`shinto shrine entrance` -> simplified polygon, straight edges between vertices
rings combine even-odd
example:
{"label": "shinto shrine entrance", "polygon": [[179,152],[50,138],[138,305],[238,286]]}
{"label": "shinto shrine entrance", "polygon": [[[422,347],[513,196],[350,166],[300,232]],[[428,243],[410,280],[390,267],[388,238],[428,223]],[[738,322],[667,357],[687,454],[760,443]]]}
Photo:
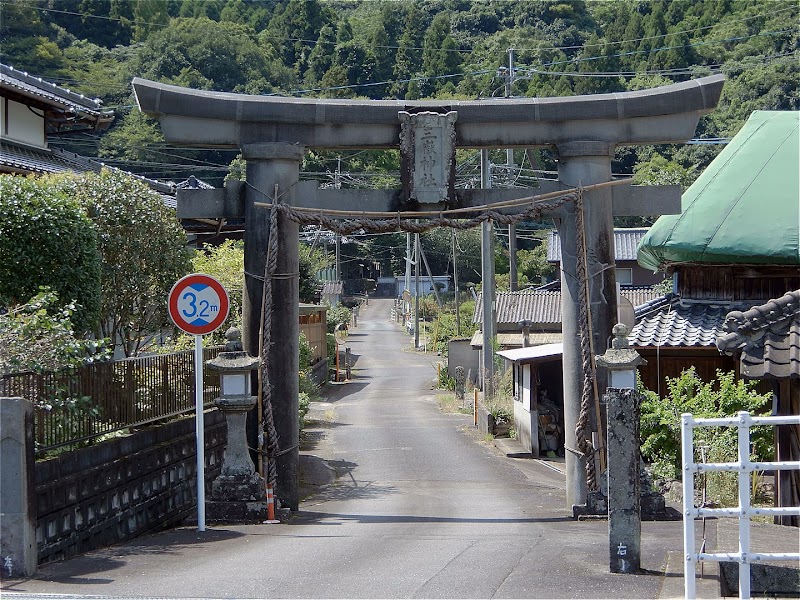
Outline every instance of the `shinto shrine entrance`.
{"label": "shinto shrine entrance", "polygon": [[[449,102],[298,99],[199,91],[134,78],[133,85],[139,105],[144,113],[159,119],[166,140],[171,143],[238,148],[247,162],[247,185],[231,185],[219,190],[181,190],[178,195],[178,218],[245,218],[244,350],[258,356],[264,298],[273,306],[266,314],[264,354],[279,446],[273,454],[277,473],[276,493],[285,507],[298,509],[299,448],[298,409],[298,235],[300,222],[322,222],[326,219],[361,219],[360,227],[393,219],[399,229],[410,230],[406,219],[474,220],[490,236],[493,220],[533,213],[555,219],[561,238],[564,401],[567,507],[587,501],[586,456],[591,457],[591,430],[578,429],[583,399],[596,380],[599,395],[606,386],[593,372],[591,353],[603,353],[616,319],[616,290],[614,270],[613,216],[672,214],[680,211],[680,186],[595,185],[611,182],[611,162],[616,146],[683,142],[693,136],[699,117],[716,107],[725,78],[713,76],[643,91],[556,98],[516,98]],[[455,148],[525,148],[550,146],[558,152],[558,181],[543,181],[535,201],[527,189],[461,190],[454,187]],[[402,190],[318,189],[316,181],[299,181],[300,163],[305,149],[401,149]],[[491,318],[484,317],[484,348],[491,348]],[[491,309],[492,295],[486,289],[487,309]]]}

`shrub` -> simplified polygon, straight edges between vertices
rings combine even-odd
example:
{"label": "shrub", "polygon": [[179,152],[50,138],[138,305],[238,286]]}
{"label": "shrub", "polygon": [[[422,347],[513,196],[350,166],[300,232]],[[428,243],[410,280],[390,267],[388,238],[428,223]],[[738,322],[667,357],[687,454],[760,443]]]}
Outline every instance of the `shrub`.
{"label": "shrub", "polygon": [[305,425],[305,418],[309,410],[311,400],[309,394],[301,391],[299,394],[299,428],[301,432]]}
{"label": "shrub", "polygon": [[[681,479],[681,455],[680,414],[689,413],[698,418],[707,418],[731,416],[742,410],[759,413],[771,403],[770,395],[760,395],[754,391],[752,382],[736,381],[734,373],[717,370],[717,380],[708,384],[701,381],[692,367],[676,378],[667,378],[668,394],[663,398],[648,390],[643,390],[640,421],[641,429],[641,453],[651,463],[654,477],[669,479]],[[703,448],[707,462],[735,460],[737,452],[737,429],[733,427],[705,428],[694,429],[695,450]],[[772,429],[767,427],[753,427],[751,431],[751,447],[754,457],[760,460],[767,460],[772,454]]]}
{"label": "shrub", "polygon": [[74,308],[73,304],[61,307],[54,292],[42,291],[26,304],[12,308],[0,316],[0,374],[32,371],[36,372],[53,371],[79,366],[94,361],[107,359],[111,353],[104,340],[86,340],[76,337],[71,321]]}
{"label": "shrub", "polygon": [[341,304],[328,308],[326,316],[328,333],[333,333],[338,325],[348,326],[352,318],[352,312],[346,307]]}
{"label": "shrub", "polygon": [[101,303],[101,257],[96,229],[77,201],[53,184],[51,178],[28,178],[16,176],[0,176],[0,306],[9,306],[28,302],[44,285],[56,293],[61,306],[72,305],[71,321],[76,331],[80,333],[94,329],[99,322]]}

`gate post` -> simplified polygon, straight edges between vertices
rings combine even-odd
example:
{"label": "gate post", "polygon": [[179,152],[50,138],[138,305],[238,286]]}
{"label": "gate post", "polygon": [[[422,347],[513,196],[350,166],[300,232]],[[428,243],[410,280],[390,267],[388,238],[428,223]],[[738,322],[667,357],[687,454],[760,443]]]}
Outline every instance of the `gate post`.
{"label": "gate post", "polygon": [[[583,375],[580,328],[579,286],[583,284],[577,280],[578,261],[584,259],[576,252],[578,236],[574,214],[564,212],[563,217],[556,220],[561,246],[561,275],[563,350],[563,363],[566,490],[568,508],[587,503],[586,460],[574,452],[579,447],[575,429],[580,416]],[[584,194],[584,221],[586,245],[590,250],[587,257],[589,285],[588,301],[591,312],[594,353],[606,348],[616,313],[616,290],[614,264],[612,194],[610,189],[600,189]],[[558,173],[560,182],[575,187],[611,181],[611,157],[614,151],[614,144],[601,141],[574,141],[557,144],[559,154]],[[597,380],[599,394],[603,393],[606,386],[606,374],[598,373]],[[604,432],[598,431],[597,440],[603,440]],[[571,211],[574,205],[567,205],[566,210]],[[596,431],[596,421],[592,421]]]}
{"label": "gate post", "polygon": [[0,490],[0,568],[4,577],[32,576],[37,570],[38,554],[35,532],[36,526],[35,483],[34,472],[35,464],[33,434],[33,405],[23,398],[2,398],[0,400]]}
{"label": "gate post", "polygon": [[[268,376],[272,389],[273,416],[278,438],[280,453],[276,458],[277,477],[276,494],[282,505],[296,511],[299,504],[299,428],[298,377],[287,375],[299,372],[299,226],[283,215],[279,215],[277,265],[272,285],[273,306],[270,348],[267,349],[269,364]],[[247,185],[245,195],[245,282],[243,298],[243,348],[249,355],[258,356],[266,254],[269,242],[270,209],[254,206],[255,202],[272,203],[276,185],[280,202],[294,204],[294,186],[299,180],[299,169],[305,148],[296,145],[281,143],[255,143],[242,146],[242,156],[247,162]],[[257,436],[260,425],[251,411],[248,429],[248,439],[251,447],[258,447]]]}

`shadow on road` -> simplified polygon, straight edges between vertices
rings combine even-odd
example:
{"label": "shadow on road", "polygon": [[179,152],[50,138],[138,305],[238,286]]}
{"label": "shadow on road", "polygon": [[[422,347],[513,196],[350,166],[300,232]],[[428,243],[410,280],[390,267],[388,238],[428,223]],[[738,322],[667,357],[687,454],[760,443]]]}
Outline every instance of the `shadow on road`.
{"label": "shadow on road", "polygon": [[347,382],[329,384],[328,389],[329,390],[324,401],[332,403],[336,402],[360,391],[370,384],[368,381],[351,380]]}
{"label": "shadow on road", "polygon": [[116,579],[100,577],[85,577],[81,575],[109,572],[127,565],[126,556],[157,555],[161,556],[180,555],[186,550],[196,546],[243,537],[244,533],[219,528],[215,528],[200,532],[193,528],[183,528],[171,530],[136,539],[125,544],[82,555],[65,562],[48,564],[46,569],[33,577],[21,581],[3,585],[3,589],[9,591],[24,592],[26,581],[44,581],[64,584],[83,585],[105,585],[113,583]]}
{"label": "shadow on road", "polygon": [[298,512],[298,519],[291,524],[324,524],[325,520],[338,520],[342,522],[350,522],[368,524],[415,523],[492,524],[559,523],[575,523],[573,518],[566,516],[531,518],[481,518],[437,517],[413,515],[372,515],[350,514],[339,514],[331,512],[318,512],[302,510]]}

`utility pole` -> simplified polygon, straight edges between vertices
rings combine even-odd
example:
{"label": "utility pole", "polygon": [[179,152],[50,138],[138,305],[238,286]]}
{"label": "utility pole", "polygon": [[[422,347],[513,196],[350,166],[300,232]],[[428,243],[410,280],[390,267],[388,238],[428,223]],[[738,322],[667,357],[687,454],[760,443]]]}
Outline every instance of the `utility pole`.
{"label": "utility pole", "polygon": [[[341,258],[340,254],[341,250],[341,234],[337,233],[335,235],[335,281],[341,281]],[[337,162],[337,168],[334,174],[334,189],[341,189],[341,156],[339,156]]]}
{"label": "utility pole", "polygon": [[340,282],[341,278],[341,258],[340,254],[341,250],[341,236],[338,232],[335,235],[335,280]]}
{"label": "utility pole", "polygon": [[436,287],[435,282],[424,251],[420,242],[420,254],[428,274],[432,289],[439,308],[442,308],[442,303],[438,291]]}
{"label": "utility pole", "polygon": [[420,253],[419,234],[415,233],[414,271],[415,279],[414,285],[415,289],[414,297],[415,307],[414,313],[415,313],[414,331],[415,339],[415,350],[419,348],[419,308],[420,260]]}
{"label": "utility pole", "polygon": [[[410,232],[406,232],[406,256],[405,285],[404,289],[410,292],[411,284],[411,267],[412,263],[411,248],[411,236]],[[404,312],[407,313],[410,311],[410,303],[404,299]]]}
{"label": "utility pole", "polygon": [[458,282],[456,252],[456,233],[454,229],[451,229],[451,236],[453,260],[453,268],[454,286],[455,300],[456,322],[456,334],[459,338],[461,336],[460,317],[459,287]]}
{"label": "utility pole", "polygon": [[[495,264],[493,243],[494,239],[493,224],[491,220],[487,220],[482,223],[481,233],[482,281],[483,292],[482,297],[483,328],[482,333],[483,363],[483,390],[485,399],[491,398],[494,394],[493,386],[494,370],[493,345],[495,335],[494,314]],[[491,178],[489,156],[488,149],[481,149],[481,189],[491,189]]]}
{"label": "utility pole", "polygon": [[[516,241],[516,226],[512,224],[508,226],[509,241],[508,245],[510,261],[510,291],[515,292],[518,288],[517,259],[516,252],[517,248]],[[505,87],[505,97],[509,98],[513,96],[512,88],[514,80],[514,52],[513,48],[508,48],[508,68]],[[515,167],[513,148],[507,148],[507,166],[510,182],[513,182],[514,171]]]}

